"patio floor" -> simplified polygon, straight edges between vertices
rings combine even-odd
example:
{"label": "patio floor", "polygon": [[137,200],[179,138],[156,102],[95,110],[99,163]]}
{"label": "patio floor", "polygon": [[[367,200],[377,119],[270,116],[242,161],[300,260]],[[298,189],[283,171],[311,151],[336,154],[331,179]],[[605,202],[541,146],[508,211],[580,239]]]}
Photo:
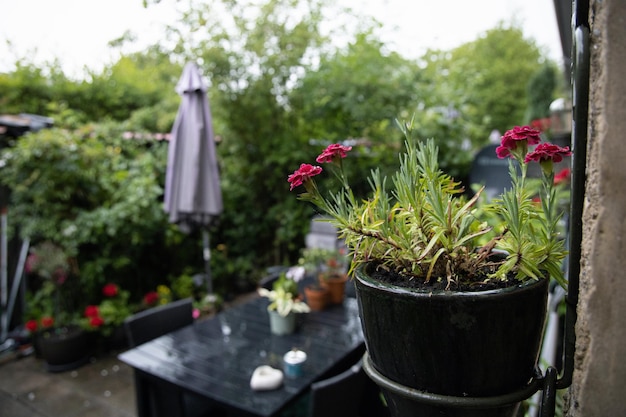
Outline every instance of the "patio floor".
{"label": "patio floor", "polygon": [[[109,353],[92,359],[91,362],[73,371],[54,373],[46,372],[43,361],[32,355],[21,358],[0,361],[0,416],[5,417],[135,417],[137,413],[135,398],[135,392],[132,368],[117,359],[117,354],[122,351]],[[240,294],[232,301],[225,303],[224,309],[257,296],[256,292]]]}
{"label": "patio floor", "polygon": [[136,415],[135,398],[132,369],[118,360],[115,353],[94,360],[76,370],[60,373],[48,373],[43,366],[43,362],[32,355],[24,358],[10,361],[0,365],[0,408],[3,416],[12,417],[131,417]]}

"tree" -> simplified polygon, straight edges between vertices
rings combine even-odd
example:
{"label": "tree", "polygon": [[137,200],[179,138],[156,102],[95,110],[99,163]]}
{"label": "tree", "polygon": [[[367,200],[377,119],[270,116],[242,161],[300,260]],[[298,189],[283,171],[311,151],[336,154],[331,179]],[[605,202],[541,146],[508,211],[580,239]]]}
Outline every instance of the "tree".
{"label": "tree", "polygon": [[370,190],[365,174],[372,169],[377,168],[384,172],[397,164],[398,151],[403,147],[403,136],[395,120],[410,117],[407,109],[413,108],[418,96],[420,73],[416,64],[403,58],[398,54],[385,51],[384,45],[369,30],[356,34],[354,41],[345,47],[323,57],[317,69],[306,74],[290,97],[292,105],[305,121],[302,131],[316,146],[309,151],[309,157],[330,143],[343,142],[355,146],[359,156],[349,164],[350,168],[348,173],[352,179],[353,190],[358,194]]}
{"label": "tree", "polygon": [[544,61],[534,41],[524,38],[521,28],[512,25],[507,27],[502,22],[499,26],[486,32],[476,40],[462,45],[449,52],[432,51],[425,56],[423,63],[436,91],[430,96],[439,99],[439,105],[446,107],[451,106],[460,113],[460,117],[466,120],[471,126],[469,133],[474,145],[484,144],[492,130],[496,129],[503,132],[515,125],[524,123],[524,114],[528,105],[527,86],[530,79]]}
{"label": "tree", "polygon": [[550,105],[555,98],[555,91],[557,87],[557,69],[554,64],[548,62],[543,65],[533,74],[529,81],[527,86],[528,104],[525,115],[524,122],[528,123],[533,120],[548,117],[550,114]]}
{"label": "tree", "polygon": [[[0,75],[0,112],[9,114],[30,113],[45,115],[54,118],[56,126],[76,128],[81,124],[106,120],[126,120],[136,110],[162,106],[164,102],[176,103],[176,94],[173,89],[182,67],[170,61],[170,56],[155,46],[144,52],[121,56],[117,62],[99,71],[88,71],[84,80],[72,80],[65,76],[58,61],[37,66],[24,59],[17,62],[14,71]],[[172,126],[158,126],[154,124],[148,128],[168,128]]]}

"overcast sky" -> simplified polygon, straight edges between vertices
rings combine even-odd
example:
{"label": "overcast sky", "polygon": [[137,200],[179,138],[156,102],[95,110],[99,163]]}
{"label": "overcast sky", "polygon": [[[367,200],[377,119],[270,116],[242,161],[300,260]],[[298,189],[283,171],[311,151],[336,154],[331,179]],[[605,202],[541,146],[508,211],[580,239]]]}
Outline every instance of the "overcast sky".
{"label": "overcast sky", "polygon": [[[140,0],[0,0],[0,71],[10,70],[16,58],[28,55],[38,62],[58,58],[69,75],[81,75],[83,67],[98,69],[102,64],[114,62],[116,55],[106,45],[129,30],[138,35],[137,48],[157,42],[162,34],[163,25],[174,22],[178,17],[174,8],[184,6],[187,1],[164,0],[145,9]],[[526,37],[533,38],[555,61],[560,62],[562,56],[554,8],[552,0],[338,0],[343,4],[349,5],[358,12],[372,15],[385,24],[381,38],[392,48],[408,58],[418,58],[429,48],[450,49],[476,38],[480,34],[502,22],[518,22],[522,27]]]}

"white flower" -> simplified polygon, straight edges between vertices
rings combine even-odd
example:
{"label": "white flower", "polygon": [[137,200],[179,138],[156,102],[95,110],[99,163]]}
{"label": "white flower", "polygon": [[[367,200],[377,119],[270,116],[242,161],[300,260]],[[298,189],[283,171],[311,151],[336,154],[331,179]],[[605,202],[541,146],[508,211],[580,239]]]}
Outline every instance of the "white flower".
{"label": "white flower", "polygon": [[281,288],[271,291],[264,288],[259,288],[258,292],[261,296],[266,297],[271,301],[268,307],[268,311],[276,310],[282,317],[287,316],[290,312],[299,313],[307,313],[311,311],[308,305],[299,299],[294,299],[292,295]]}
{"label": "white flower", "polygon": [[294,267],[290,267],[286,273],[286,277],[293,280],[293,281],[298,282],[304,278],[306,270],[303,266],[292,266]]}

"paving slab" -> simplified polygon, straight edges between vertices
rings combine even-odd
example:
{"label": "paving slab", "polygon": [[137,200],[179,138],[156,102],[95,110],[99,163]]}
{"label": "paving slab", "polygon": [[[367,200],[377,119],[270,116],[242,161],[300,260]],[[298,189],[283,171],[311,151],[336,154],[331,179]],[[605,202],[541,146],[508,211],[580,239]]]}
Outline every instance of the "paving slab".
{"label": "paving slab", "polygon": [[134,386],[132,369],[118,360],[115,352],[104,357],[91,359],[91,362],[75,370],[58,373],[51,373],[46,371],[41,360],[32,356],[7,362],[0,366],[0,408],[3,416],[10,417],[131,417],[136,415]]}

